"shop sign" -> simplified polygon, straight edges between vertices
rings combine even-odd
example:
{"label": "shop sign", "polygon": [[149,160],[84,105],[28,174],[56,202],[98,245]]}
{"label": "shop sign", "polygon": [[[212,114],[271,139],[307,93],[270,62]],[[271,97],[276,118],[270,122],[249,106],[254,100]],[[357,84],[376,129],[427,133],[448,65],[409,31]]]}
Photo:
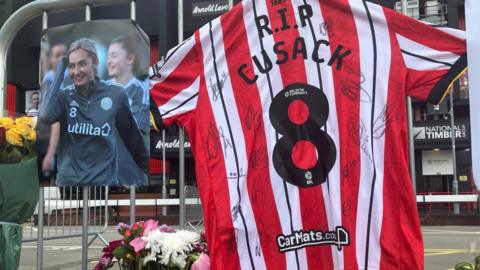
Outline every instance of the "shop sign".
{"label": "shop sign", "polygon": [[[174,155],[178,155],[179,149],[179,145],[180,145],[178,136],[167,135],[164,142],[162,141],[162,137],[160,133],[156,133],[152,132],[150,138],[150,143],[151,151],[152,155],[154,155],[158,157],[162,155],[162,147],[165,147],[165,151],[169,156]],[[186,154],[191,154],[191,145],[188,139],[189,138],[185,138],[184,147]]]}
{"label": "shop sign", "polygon": [[449,150],[426,150],[422,152],[422,167],[423,175],[453,175],[453,161],[452,152]]}
{"label": "shop sign", "polygon": [[[423,126],[417,126],[413,128],[413,133],[415,141],[447,141],[451,140],[452,133],[450,124],[446,122],[434,125],[432,124],[426,124]],[[464,121],[455,123],[454,130],[455,138],[462,140],[467,140],[469,136],[469,124]]]}
{"label": "shop sign", "polygon": [[[170,141],[166,140],[164,144],[161,140],[158,140],[157,145],[156,143],[155,149],[160,150],[164,147],[169,150],[174,149],[178,149],[179,147],[179,141],[176,137],[173,141]],[[184,143],[184,147],[186,148],[190,148],[190,143],[189,141],[185,141]]]}
{"label": "shop sign", "polygon": [[229,10],[229,5],[227,1],[208,1],[206,2],[193,2],[192,5],[192,16],[206,16],[218,14],[221,14]]}

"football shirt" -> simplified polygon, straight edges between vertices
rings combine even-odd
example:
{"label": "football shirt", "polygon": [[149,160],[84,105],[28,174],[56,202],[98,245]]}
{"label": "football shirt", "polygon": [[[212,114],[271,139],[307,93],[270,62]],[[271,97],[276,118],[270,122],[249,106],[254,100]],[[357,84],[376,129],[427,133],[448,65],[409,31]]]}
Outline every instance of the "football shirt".
{"label": "football shirt", "polygon": [[358,0],[287,1],[283,0],[244,0],[227,13],[203,26],[190,38],[170,51],[165,60],[151,68],[151,111],[157,129],[175,123],[185,127],[191,142],[196,164],[197,179],[204,213],[206,230],[213,269],[423,269],[423,243],[414,195],[409,174],[406,111],[406,96],[434,103],[440,101],[451,84],[466,67],[466,45],[462,32],[436,28],[377,5]]}

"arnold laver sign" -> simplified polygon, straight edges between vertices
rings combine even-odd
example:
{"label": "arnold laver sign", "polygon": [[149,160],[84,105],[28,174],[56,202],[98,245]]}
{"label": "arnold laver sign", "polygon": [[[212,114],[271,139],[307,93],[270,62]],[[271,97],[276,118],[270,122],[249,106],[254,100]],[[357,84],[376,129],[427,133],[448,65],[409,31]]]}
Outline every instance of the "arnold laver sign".
{"label": "arnold laver sign", "polygon": [[205,16],[209,15],[220,14],[225,12],[229,10],[229,5],[227,1],[209,1],[207,2],[202,2],[192,3],[192,16]]}
{"label": "arnold laver sign", "polygon": [[[442,124],[430,125],[428,124],[424,126],[418,126],[413,128],[414,137],[415,141],[428,141],[437,140],[435,141],[450,140],[451,138],[451,134],[452,134],[450,125],[446,123],[440,123]],[[469,135],[469,124],[462,121],[455,124],[454,130],[455,138],[457,139],[464,140],[468,139]]]}
{"label": "arnold laver sign", "polygon": [[[162,147],[165,147],[165,150],[167,154],[172,155],[177,155],[179,150],[179,145],[180,145],[179,141],[178,136],[173,136],[169,135],[165,137],[165,142],[162,141],[162,137],[161,134],[155,133],[152,132],[150,139],[150,147],[152,155],[159,156],[163,155],[162,154]],[[191,145],[187,137],[184,143],[186,154],[191,154]]]}
{"label": "arnold laver sign", "polygon": [[[164,144],[160,139],[156,144],[155,149],[160,150],[158,149],[162,149],[163,145],[166,149],[170,150],[171,149],[178,149],[179,147],[179,141],[176,137],[173,141],[169,141],[167,140]],[[190,148],[190,143],[189,141],[185,141],[184,143],[184,147],[186,148]]]}

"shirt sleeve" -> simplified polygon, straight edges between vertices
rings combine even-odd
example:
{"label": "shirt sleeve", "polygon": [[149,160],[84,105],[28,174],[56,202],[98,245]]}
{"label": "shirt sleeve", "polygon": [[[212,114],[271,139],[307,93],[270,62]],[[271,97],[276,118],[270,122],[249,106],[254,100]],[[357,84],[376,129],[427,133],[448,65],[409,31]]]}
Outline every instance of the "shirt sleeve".
{"label": "shirt sleeve", "polygon": [[131,112],[128,103],[128,99],[126,95],[123,91],[118,90],[119,99],[119,107],[118,112],[116,116],[116,128],[118,131],[120,137],[134,160],[140,169],[141,169],[146,173],[148,173],[149,164],[149,160],[146,148],[144,142],[132,113]]}
{"label": "shirt sleeve", "polygon": [[419,100],[423,101],[427,101],[434,104],[439,104],[448,92],[454,82],[465,72],[467,65],[465,32],[459,30],[431,25],[425,23],[388,9],[387,13],[389,24],[398,44],[406,70],[406,94]]}
{"label": "shirt sleeve", "polygon": [[60,61],[56,71],[52,82],[50,83],[46,82],[44,88],[48,87],[47,93],[43,96],[43,100],[40,106],[39,117],[42,122],[48,125],[50,125],[56,122],[60,121],[61,117],[65,115],[65,108],[60,104],[62,104],[60,100],[62,97],[61,87],[64,77],[64,73],[66,69],[66,65],[65,60]]}
{"label": "shirt sleeve", "polygon": [[143,102],[144,92],[142,88],[139,87],[134,89],[132,92],[133,96],[131,99],[131,102],[130,107],[138,126],[142,133],[143,136],[143,134],[147,134],[148,130],[148,109]]}
{"label": "shirt sleeve", "polygon": [[201,70],[202,70],[199,60],[197,47],[200,44],[196,42],[195,37],[192,37],[169,51],[165,59],[159,62],[150,68],[150,109],[152,121],[155,129],[159,130],[169,126],[174,122],[180,125],[185,125],[188,120],[196,109],[198,96],[200,85]]}

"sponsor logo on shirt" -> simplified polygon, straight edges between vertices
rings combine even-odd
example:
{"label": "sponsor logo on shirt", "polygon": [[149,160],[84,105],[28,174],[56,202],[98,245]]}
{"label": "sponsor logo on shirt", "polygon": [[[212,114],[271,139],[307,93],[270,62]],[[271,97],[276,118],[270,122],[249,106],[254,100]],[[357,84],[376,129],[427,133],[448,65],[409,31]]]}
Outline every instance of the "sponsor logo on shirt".
{"label": "sponsor logo on shirt", "polygon": [[93,124],[89,123],[78,123],[78,122],[73,124],[71,123],[68,124],[68,132],[72,134],[84,135],[93,136],[98,136],[105,137],[109,136],[111,132],[111,128],[109,124],[110,123],[106,123],[101,126],[94,126]]}
{"label": "sponsor logo on shirt", "polygon": [[79,104],[74,100],[70,103],[70,107],[79,107]]}
{"label": "sponsor logo on shirt", "polygon": [[337,226],[335,231],[330,231],[324,232],[316,230],[302,231],[304,230],[295,231],[289,235],[277,235],[277,245],[280,252],[285,252],[300,249],[308,246],[327,245],[335,245],[340,252],[343,247],[350,245],[349,234],[347,230],[341,226]]}
{"label": "sponsor logo on shirt", "polygon": [[290,97],[300,95],[307,95],[308,93],[308,91],[302,88],[298,88],[294,89],[291,89],[285,92],[285,97]]}

